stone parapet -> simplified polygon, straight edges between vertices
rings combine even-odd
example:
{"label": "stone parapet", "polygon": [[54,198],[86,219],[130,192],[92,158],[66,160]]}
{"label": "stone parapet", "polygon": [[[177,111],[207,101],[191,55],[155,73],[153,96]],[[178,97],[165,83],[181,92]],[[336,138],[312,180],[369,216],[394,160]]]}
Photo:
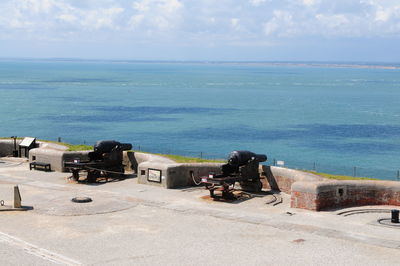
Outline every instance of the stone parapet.
{"label": "stone parapet", "polygon": [[84,161],[89,159],[88,154],[91,151],[67,151],[59,150],[48,148],[34,148],[29,153],[29,161],[31,162],[35,161],[43,163],[48,163],[51,165],[51,169],[56,171],[63,172],[69,171],[64,167],[64,162],[68,161],[72,161],[75,159],[79,159]]}
{"label": "stone parapet", "polygon": [[392,181],[349,180],[343,181],[331,180],[333,181],[311,182],[297,182],[292,185],[291,198],[291,207],[296,208],[300,208],[318,211],[321,210],[333,208],[357,206],[370,205],[391,205],[400,206],[400,182]]}
{"label": "stone parapet", "polygon": [[[221,173],[220,172],[221,163],[177,163],[164,157],[155,155],[147,154],[146,159],[148,160],[138,164],[138,169],[137,173],[138,179],[138,183],[152,185],[161,186],[169,189],[186,187],[195,185],[193,177],[199,181],[201,176],[208,176],[209,172]],[[138,158],[145,159],[139,155]]]}
{"label": "stone parapet", "polygon": [[[0,139],[0,157],[11,156],[12,156],[14,148],[14,143],[13,139]],[[16,146],[17,151],[18,149],[19,142],[20,144],[22,140],[18,139],[16,140],[17,148]]]}
{"label": "stone parapet", "polygon": [[314,182],[321,181],[325,180],[325,178],[318,176],[314,174],[287,168],[271,166],[261,165],[259,170],[261,175],[264,190],[265,189],[269,189],[277,191],[281,191],[290,194],[292,187],[293,183],[300,181],[310,181]]}

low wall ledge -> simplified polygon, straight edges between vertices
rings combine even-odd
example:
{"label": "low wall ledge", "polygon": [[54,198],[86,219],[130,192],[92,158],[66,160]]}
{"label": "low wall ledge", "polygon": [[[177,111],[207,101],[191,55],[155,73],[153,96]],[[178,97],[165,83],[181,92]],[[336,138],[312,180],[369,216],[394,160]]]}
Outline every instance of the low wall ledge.
{"label": "low wall ledge", "polygon": [[326,180],[328,181],[310,182],[304,181],[300,181],[293,183],[292,187],[292,191],[309,193],[318,194],[316,193],[326,192],[334,190],[338,187],[346,187],[347,189],[360,190],[372,190],[370,189],[389,191],[400,192],[400,182],[394,181],[386,181],[364,180]]}

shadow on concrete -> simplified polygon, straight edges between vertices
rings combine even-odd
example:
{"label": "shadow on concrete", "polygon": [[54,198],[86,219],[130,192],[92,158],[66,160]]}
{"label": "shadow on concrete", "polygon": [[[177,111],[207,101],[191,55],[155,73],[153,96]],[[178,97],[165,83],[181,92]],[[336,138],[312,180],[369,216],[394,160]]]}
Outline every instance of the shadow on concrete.
{"label": "shadow on concrete", "polygon": [[209,195],[202,196],[201,198],[205,200],[216,202],[219,202],[233,204],[239,204],[246,201],[250,200],[254,198],[263,198],[269,196],[273,196],[277,193],[279,193],[280,192],[272,191],[250,192],[248,192],[240,190],[234,190],[233,194],[234,194],[235,198],[233,199],[226,199],[218,197],[214,198],[213,198]]}
{"label": "shadow on concrete", "polygon": [[132,179],[137,177],[137,175],[135,174],[125,174],[124,177],[105,177],[107,176],[97,178],[96,181],[97,182],[88,182],[86,178],[87,177],[80,177],[77,181],[72,179],[72,176],[68,178],[68,181],[71,183],[82,184],[93,186],[98,186],[107,184],[107,183],[124,181],[124,180],[128,179]]}
{"label": "shadow on concrete", "polygon": [[276,191],[280,191],[279,186],[276,179],[271,170],[271,167],[269,166],[264,166],[263,169],[262,176],[265,176],[268,183],[271,189],[271,190]]}

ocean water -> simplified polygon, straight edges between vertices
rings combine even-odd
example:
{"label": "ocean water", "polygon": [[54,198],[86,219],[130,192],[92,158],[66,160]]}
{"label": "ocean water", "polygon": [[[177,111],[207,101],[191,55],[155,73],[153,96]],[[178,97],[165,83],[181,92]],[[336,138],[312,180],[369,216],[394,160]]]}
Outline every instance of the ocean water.
{"label": "ocean water", "polygon": [[134,144],[134,148],[152,152],[172,153],[210,158],[224,158],[231,150],[248,150],[268,155],[270,165],[275,160],[283,160],[287,166],[341,174],[396,179],[400,164],[400,69],[305,66],[258,64],[124,62],[41,60],[8,60],[2,59],[0,65],[0,136],[32,136],[42,139],[57,140],[58,136],[65,142],[92,144],[99,139],[113,139]]}

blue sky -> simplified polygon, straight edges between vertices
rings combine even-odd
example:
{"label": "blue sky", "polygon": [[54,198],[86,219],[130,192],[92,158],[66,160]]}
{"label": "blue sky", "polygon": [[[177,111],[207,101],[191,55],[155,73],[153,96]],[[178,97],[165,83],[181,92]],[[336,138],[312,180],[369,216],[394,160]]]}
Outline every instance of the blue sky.
{"label": "blue sky", "polygon": [[394,0],[146,0],[0,0],[0,57],[50,57],[104,59],[171,60],[193,60],[324,61],[400,62],[400,0]]}

